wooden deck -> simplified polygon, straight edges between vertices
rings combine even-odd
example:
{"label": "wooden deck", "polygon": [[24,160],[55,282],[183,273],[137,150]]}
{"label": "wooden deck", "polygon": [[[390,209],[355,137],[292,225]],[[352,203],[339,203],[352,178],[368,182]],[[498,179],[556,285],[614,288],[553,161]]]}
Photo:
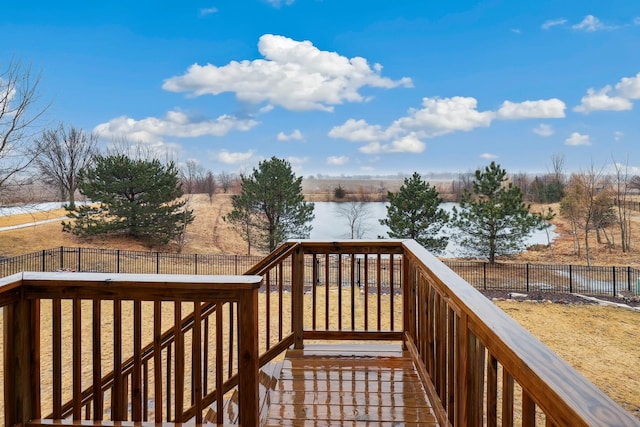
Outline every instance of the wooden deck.
{"label": "wooden deck", "polygon": [[411,358],[401,351],[400,345],[319,345],[307,344],[305,350],[289,350],[281,366],[279,377],[267,396],[261,424],[265,426],[329,426],[368,425],[437,426],[436,420]]}

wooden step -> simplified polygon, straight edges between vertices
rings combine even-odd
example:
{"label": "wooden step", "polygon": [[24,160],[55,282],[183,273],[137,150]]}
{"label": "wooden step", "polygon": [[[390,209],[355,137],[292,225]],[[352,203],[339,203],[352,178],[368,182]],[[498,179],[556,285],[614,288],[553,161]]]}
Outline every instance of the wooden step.
{"label": "wooden step", "polygon": [[[261,418],[265,415],[268,408],[270,397],[270,391],[275,388],[283,365],[283,361],[278,362],[272,362],[267,364],[261,368],[259,376],[259,396],[260,402],[259,406],[260,410]],[[223,408],[223,420],[224,424],[236,425],[239,421],[238,393],[236,388],[228,400],[226,398]],[[216,406],[212,405],[205,415],[205,420],[211,422],[216,422]]]}

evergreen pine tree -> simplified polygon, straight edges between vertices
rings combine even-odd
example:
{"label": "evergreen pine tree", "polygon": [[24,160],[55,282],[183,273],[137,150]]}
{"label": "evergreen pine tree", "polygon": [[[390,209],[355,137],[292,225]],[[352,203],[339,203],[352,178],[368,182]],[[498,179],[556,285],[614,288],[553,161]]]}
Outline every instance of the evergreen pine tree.
{"label": "evergreen pine tree", "polygon": [[183,235],[187,225],[193,221],[193,213],[185,207],[187,201],[178,199],[183,195],[179,179],[179,172],[173,163],[163,164],[157,160],[135,160],[121,154],[109,156],[97,156],[93,167],[83,170],[79,175],[78,188],[81,194],[95,203],[79,206],[69,211],[68,216],[76,221],[63,222],[63,230],[67,231],[79,236],[120,233],[154,243],[165,244]]}
{"label": "evergreen pine tree", "polygon": [[[313,211],[315,205],[304,201],[304,196],[302,192],[302,177],[296,177],[287,161],[274,157],[260,163],[250,176],[241,175],[241,194],[232,196],[233,211],[224,219],[231,222],[238,220],[241,227],[246,241],[250,237],[256,246],[269,252],[273,250],[288,238],[307,238],[311,229],[309,222],[314,218]],[[246,226],[250,227],[254,230],[247,232]]]}
{"label": "evergreen pine tree", "polygon": [[495,263],[496,256],[517,252],[524,249],[524,241],[533,230],[547,227],[546,221],[552,217],[551,211],[545,216],[530,213],[530,206],[523,203],[523,195],[519,188],[508,182],[506,171],[494,162],[483,170],[476,170],[473,185],[473,194],[467,191],[463,194],[459,209],[454,208],[453,224],[462,232],[456,238],[465,251],[487,257],[490,263]]}
{"label": "evergreen pine tree", "polygon": [[438,233],[448,223],[449,215],[440,206],[442,201],[435,187],[424,181],[418,173],[414,172],[411,178],[406,178],[398,193],[388,192],[387,218],[381,219],[380,223],[390,228],[388,235],[392,238],[410,238],[415,240],[426,248],[436,253],[440,253],[447,247],[448,237]]}

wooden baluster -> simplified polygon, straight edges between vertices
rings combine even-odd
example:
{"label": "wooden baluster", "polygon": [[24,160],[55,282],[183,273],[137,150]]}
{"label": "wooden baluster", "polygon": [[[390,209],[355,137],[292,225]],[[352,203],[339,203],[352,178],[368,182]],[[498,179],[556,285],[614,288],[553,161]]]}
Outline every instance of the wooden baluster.
{"label": "wooden baluster", "polygon": [[470,334],[467,314],[463,312],[460,316],[458,323],[457,339],[458,357],[458,382],[456,387],[457,415],[455,421],[455,426],[472,426],[472,421],[470,404],[473,394],[470,362]]}
{"label": "wooden baluster", "polygon": [[364,269],[363,274],[364,278],[361,282],[361,286],[363,286],[364,292],[363,296],[364,310],[364,330],[367,331],[369,330],[369,295],[368,282],[369,284],[368,275],[368,263],[369,257],[365,253],[364,258]]}
{"label": "wooden baluster", "polygon": [[142,309],[140,300],[134,300],[133,305],[134,318],[133,333],[133,372],[131,376],[131,392],[132,414],[132,421],[142,421],[142,363],[141,351],[142,349]]}
{"label": "wooden baluster", "polygon": [[535,403],[531,397],[529,393],[524,390],[522,392],[522,427],[535,427],[536,421],[536,407]]}
{"label": "wooden baluster", "polygon": [[[223,305],[219,303],[216,303],[216,331],[215,335],[216,341],[216,366],[215,370],[216,376],[216,402],[217,406],[216,415],[217,417],[216,422],[222,425],[224,421],[223,412],[224,403],[223,398],[223,389],[224,374],[223,370],[224,366],[223,359]],[[234,338],[230,335],[229,342]],[[229,302],[228,305],[232,305]]]}
{"label": "wooden baluster", "polygon": [[282,262],[278,266],[278,277],[279,293],[278,297],[279,299],[278,322],[278,340],[282,342],[283,336],[283,313],[284,309],[283,304],[284,285],[283,270],[284,267]]}
{"label": "wooden baluster", "polygon": [[395,292],[394,269],[394,262],[395,262],[393,253],[391,254],[389,260],[389,281],[390,303],[390,330],[394,331],[396,330],[395,325],[395,309],[394,296]]}
{"label": "wooden baluster", "polygon": [[343,285],[342,254],[338,254],[337,264],[338,276],[337,280],[338,284],[338,330],[342,332],[343,326],[343,318],[342,320],[343,306],[342,302],[343,296]]}
{"label": "wooden baluster", "polygon": [[355,289],[356,285],[355,272],[355,257],[352,253],[350,256],[351,263],[350,261],[351,273],[351,284],[350,288],[351,292],[351,302],[350,300],[351,306],[351,331],[354,331],[356,329],[355,324]]}
{"label": "wooden baluster", "polygon": [[53,319],[52,324],[52,347],[53,363],[52,367],[53,401],[53,419],[62,419],[62,319],[61,308],[62,304],[60,299],[54,299],[52,302],[52,315]]}
{"label": "wooden baluster", "polygon": [[271,321],[271,282],[270,269],[265,276],[266,287],[265,298],[265,317],[264,321],[265,327],[265,339],[266,349],[264,350],[269,350],[270,346],[270,342],[271,336],[270,337]]}
{"label": "wooden baluster", "polygon": [[111,417],[113,421],[121,421],[126,419],[124,414],[126,406],[124,404],[124,383],[122,373],[122,304],[121,300],[114,300],[114,308],[113,312],[114,320],[113,332],[114,348],[113,358],[114,360],[114,381],[112,393],[112,410]]}
{"label": "wooden baluster", "polygon": [[446,303],[439,293],[437,294],[436,301],[436,322],[435,326],[436,330],[435,340],[436,350],[436,384],[437,382],[436,389],[442,401],[445,399],[446,394],[447,362],[446,364],[447,350],[447,307]]}
{"label": "wooden baluster", "polygon": [[[154,332],[153,362],[154,372],[154,402],[155,406],[154,417],[156,422],[163,421],[163,390],[162,383],[163,379],[162,370],[162,358],[161,341],[160,343],[162,332],[162,303],[159,301],[154,301],[154,318],[153,322]],[[167,384],[168,394],[170,394],[169,388],[169,384]],[[169,355],[166,359],[170,359]]]}
{"label": "wooden baluster", "polygon": [[174,411],[175,415],[174,416],[175,422],[183,422],[184,384],[184,360],[185,356],[184,345],[184,337],[181,330],[182,316],[182,302],[178,299],[174,304],[174,320],[175,324],[174,328],[175,334],[175,356],[174,381],[175,385],[174,400],[175,407]]}
{"label": "wooden baluster", "polygon": [[498,393],[498,362],[496,358],[489,354],[487,361],[487,392],[486,403],[487,423],[487,427],[497,427],[497,415]]}
{"label": "wooden baluster", "polygon": [[514,381],[513,376],[509,373],[505,371],[503,366],[503,380],[502,403],[502,423],[503,427],[508,427],[513,426],[514,419],[513,415],[514,401]]}
{"label": "wooden baluster", "polygon": [[456,415],[456,394],[455,390],[457,378],[457,368],[456,364],[458,359],[457,354],[457,317],[455,312],[449,306],[448,311],[448,329],[447,374],[447,379],[448,383],[447,388],[448,391],[446,400],[443,396],[443,404],[446,405],[446,410],[451,424],[455,425]]}
{"label": "wooden baluster", "polygon": [[[381,255],[377,253],[376,274],[377,296],[377,330],[380,331],[382,330],[382,325],[381,320],[382,314],[381,309],[382,301],[381,297],[382,293],[382,285],[381,262]],[[391,331],[391,328],[387,329]]]}
{"label": "wooden baluster", "polygon": [[193,355],[192,360],[193,386],[193,397],[196,414],[195,421],[198,425],[202,423],[202,411],[203,413],[202,401],[202,329],[201,325],[202,321],[202,315],[201,310],[202,306],[200,301],[194,301],[194,321],[192,335],[192,351]]}
{"label": "wooden baluster", "polygon": [[73,419],[78,420],[82,419],[82,342],[82,319],[81,300],[73,299],[72,306],[72,359],[73,363],[72,372],[72,385],[73,407]]}
{"label": "wooden baluster", "polygon": [[330,328],[330,283],[329,270],[329,266],[330,260],[328,252],[325,256],[325,262],[324,260],[325,268],[324,274],[325,278],[325,330],[329,330]]}
{"label": "wooden baluster", "polygon": [[318,276],[317,255],[314,253],[312,257],[312,282],[311,286],[312,298],[312,311],[311,315],[312,319],[312,324],[311,329],[315,332],[317,329],[317,290]]}
{"label": "wooden baluster", "polygon": [[93,382],[92,386],[93,396],[93,420],[102,420],[103,416],[103,404],[104,394],[101,383],[102,373],[102,354],[101,325],[102,321],[101,310],[101,300],[93,300],[93,322],[92,326],[93,338],[93,346],[92,350],[93,356]]}

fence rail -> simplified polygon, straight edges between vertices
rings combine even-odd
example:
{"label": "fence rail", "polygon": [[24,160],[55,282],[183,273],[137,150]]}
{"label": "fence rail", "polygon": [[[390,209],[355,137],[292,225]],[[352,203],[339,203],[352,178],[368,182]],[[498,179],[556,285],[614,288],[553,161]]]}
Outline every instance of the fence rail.
{"label": "fence rail", "polygon": [[[65,270],[72,271],[111,273],[123,273],[221,275],[235,275],[244,273],[263,258],[258,256],[219,254],[185,254],[72,247],[59,247],[8,258],[0,259],[0,278],[24,271],[37,271],[44,272]],[[477,289],[486,290],[504,290],[522,292],[533,292],[580,293],[594,295],[640,294],[640,269],[629,266],[594,266],[551,264],[526,264],[504,263],[491,264],[486,262],[450,260],[444,259],[444,263]],[[354,264],[356,284],[361,286],[366,275],[364,259],[356,258]],[[337,261],[320,258],[315,260],[317,272],[325,272],[325,262],[330,266]],[[317,273],[315,281],[322,281],[322,275]],[[399,264],[394,271],[401,271]]]}

